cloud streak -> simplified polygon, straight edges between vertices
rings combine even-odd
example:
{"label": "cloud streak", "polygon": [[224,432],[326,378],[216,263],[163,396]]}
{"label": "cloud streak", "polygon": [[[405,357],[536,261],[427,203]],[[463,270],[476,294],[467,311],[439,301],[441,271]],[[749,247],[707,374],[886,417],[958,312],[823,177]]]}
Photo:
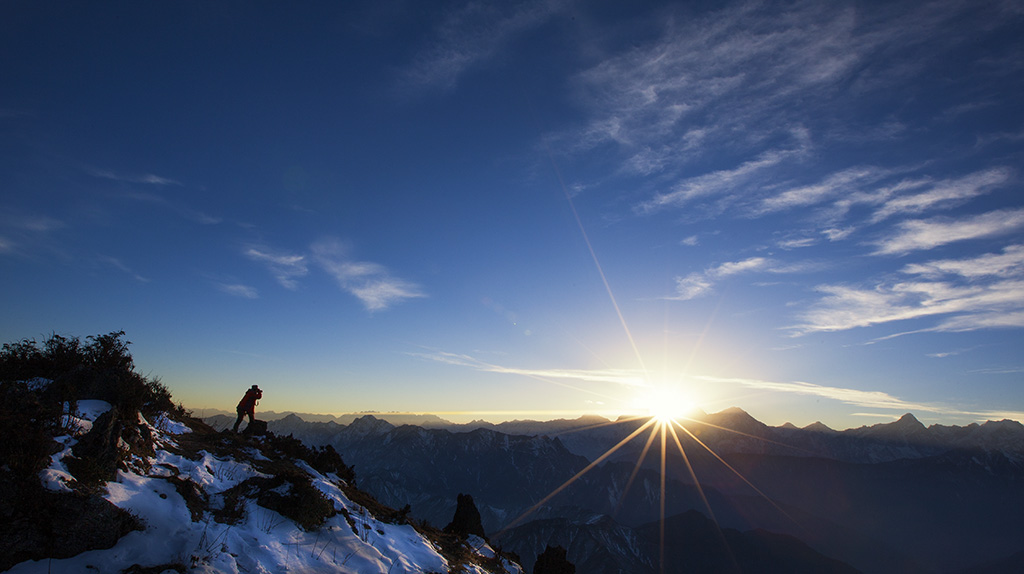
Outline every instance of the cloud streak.
{"label": "cloud streak", "polygon": [[105,264],[133,277],[137,282],[146,283],[150,282],[150,279],[142,276],[130,268],[119,259],[108,256],[99,256],[98,259],[101,263]]}
{"label": "cloud streak", "polygon": [[169,209],[175,212],[184,218],[200,225],[215,225],[220,223],[224,220],[218,217],[212,216],[200,211],[196,211],[171,201],[153,192],[133,192],[125,194],[125,197],[137,201],[145,202],[161,206]]}
{"label": "cloud streak", "polygon": [[901,271],[907,280],[881,283],[866,288],[846,285],[822,285],[816,289],[826,295],[801,316],[804,322],[792,328],[795,334],[829,331],[839,331],[913,319],[940,318],[937,323],[918,330],[955,332],[995,328],[1024,327],[1024,244],[1007,246],[1000,254],[990,253],[968,258],[936,260],[924,263],[907,265]]}
{"label": "cloud streak", "polygon": [[218,283],[216,288],[225,293],[237,297],[248,299],[255,299],[259,298],[258,290],[253,287],[242,284],[232,284]]}
{"label": "cloud streak", "polygon": [[832,400],[853,406],[907,412],[929,412],[944,415],[963,416],[981,420],[1013,419],[1018,420],[1024,419],[1024,413],[1011,411],[983,411],[959,408],[945,404],[908,401],[881,391],[869,391],[822,385],[800,381],[782,382],[742,378],[728,378],[708,376],[694,376],[693,379],[716,383],[736,384],[744,387],[763,391],[810,396]]}
{"label": "cloud streak", "polygon": [[509,367],[488,363],[467,355],[444,352],[413,353],[414,356],[445,364],[472,368],[479,371],[502,374],[518,375],[543,380],[558,380],[591,383],[607,383],[629,387],[648,387],[643,371],[632,369],[530,369]]}
{"label": "cloud streak", "polygon": [[682,301],[694,299],[710,293],[718,282],[727,278],[742,274],[759,272],[776,273],[791,273],[804,269],[804,266],[794,265],[785,265],[773,259],[762,257],[753,257],[742,260],[723,263],[700,272],[695,272],[683,277],[676,277],[676,293],[664,299]]}
{"label": "cloud streak", "polygon": [[[767,138],[813,121],[823,109],[850,93],[878,92],[913,79],[926,71],[941,55],[980,28],[990,29],[991,17],[972,15],[964,3],[896,4],[879,9],[814,2],[791,2],[782,10],[768,10],[757,2],[736,2],[702,14],[681,6],[660,11],[648,26],[660,32],[657,38],[605,59],[576,75],[575,82],[581,103],[591,111],[591,119],[576,132],[560,136],[572,143],[566,147],[581,151],[609,145],[623,152],[623,172],[674,174],[687,163],[711,149],[736,149],[760,144]],[[740,166],[749,169],[762,166],[762,161],[754,160]],[[865,133],[871,126],[860,126],[856,132]],[[892,137],[889,129],[880,137]]]}
{"label": "cloud streak", "polygon": [[179,186],[183,184],[175,180],[153,174],[127,174],[114,172],[109,170],[92,169],[88,172],[95,177],[126,183],[143,184],[163,186],[174,185]]}
{"label": "cloud streak", "polygon": [[282,286],[290,290],[295,290],[299,287],[297,279],[306,276],[308,272],[308,263],[305,255],[274,252],[264,247],[249,247],[244,252],[245,256],[254,261],[264,264]]}
{"label": "cloud streak", "polygon": [[901,222],[896,226],[895,233],[876,242],[876,255],[904,254],[914,251],[931,249],[955,242],[1004,235],[1024,227],[1024,208],[998,210],[957,219],[941,217],[924,220],[909,220]]}
{"label": "cloud streak", "polygon": [[761,390],[818,397],[837,401],[855,406],[906,411],[915,410],[934,411],[936,407],[922,403],[908,402],[881,391],[867,391],[837,387],[826,386],[810,383],[797,381],[793,382],[779,382],[742,378],[729,378],[706,376],[694,376],[693,379],[717,383],[728,383],[741,385],[745,387]]}
{"label": "cloud streak", "polygon": [[[264,246],[248,246],[242,253],[249,259],[263,265],[274,277],[282,287],[293,291],[299,289],[299,280],[307,276],[311,266],[320,268],[333,278],[338,287],[357,298],[367,310],[374,311],[384,310],[409,299],[426,297],[425,291],[418,284],[396,277],[390,273],[386,267],[378,263],[354,260],[351,256],[351,246],[332,237],[313,243],[309,253],[294,253],[277,250]],[[230,291],[234,295],[247,296],[247,289],[235,288]]]}
{"label": "cloud streak", "polygon": [[830,175],[818,183],[789,189],[774,196],[763,199],[758,206],[753,209],[753,215],[758,216],[773,212],[808,206],[816,205],[834,197],[848,194],[855,190],[859,190],[863,186],[877,181],[888,175],[889,171],[871,167],[853,167]]}
{"label": "cloud streak", "polygon": [[403,71],[401,78],[404,86],[411,86],[417,90],[448,91],[455,89],[461,76],[471,69],[491,59],[518,36],[541,25],[563,10],[565,2],[558,0],[534,0],[520,3],[470,3],[448,14],[436,31],[436,36],[429,46],[416,55],[412,64]]}
{"label": "cloud streak", "polygon": [[376,263],[353,260],[350,256],[351,249],[347,244],[335,239],[325,239],[312,246],[313,259],[322,268],[333,277],[340,288],[350,293],[359,299],[367,310],[372,311],[384,310],[409,299],[427,297],[420,285],[392,276],[384,266]]}
{"label": "cloud streak", "polygon": [[[697,199],[726,194],[745,184],[749,183],[768,169],[773,168],[792,158],[798,157],[806,153],[806,146],[796,148],[771,150],[761,153],[754,159],[747,161],[732,169],[721,170],[685,180],[675,185],[672,191],[657,194],[651,199],[639,204],[636,209],[640,213],[646,214],[670,207],[681,207]],[[798,139],[806,139],[801,132],[797,132]]]}
{"label": "cloud streak", "polygon": [[898,214],[918,214],[927,210],[939,208],[947,209],[961,205],[973,198],[989,192],[995,187],[1007,183],[1013,172],[1007,167],[996,167],[957,178],[940,181],[930,185],[928,190],[920,193],[910,194],[888,199],[874,214],[871,221],[875,223]]}

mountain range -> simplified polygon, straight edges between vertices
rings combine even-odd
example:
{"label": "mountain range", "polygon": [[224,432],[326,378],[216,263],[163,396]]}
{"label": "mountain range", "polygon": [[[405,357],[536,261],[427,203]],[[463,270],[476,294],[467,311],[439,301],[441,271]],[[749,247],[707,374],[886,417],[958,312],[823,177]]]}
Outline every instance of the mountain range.
{"label": "mountain range", "polygon": [[[722,528],[714,538],[724,548],[757,548],[756,541],[793,542],[786,557],[802,556],[820,571],[824,564],[872,573],[907,572],[935,573],[1004,571],[1024,547],[1024,425],[1008,420],[962,426],[923,425],[910,413],[893,422],[835,432],[819,422],[805,427],[765,425],[738,408],[679,421],[675,438],[668,434],[663,479],[659,440],[645,450],[649,428],[622,444],[647,421],[624,419],[614,421],[592,416],[571,420],[452,424],[430,419],[426,426],[395,424],[367,414],[347,421],[308,422],[294,413],[269,422],[269,429],[315,446],[332,445],[354,466],[360,486],[391,507],[409,505],[413,518],[438,524],[450,517],[458,492],[472,493],[493,543],[520,556],[526,565],[549,543],[567,547],[570,562],[592,565],[587,572],[673,572],[677,561],[689,561],[672,532],[700,524],[692,515],[698,513]],[[206,419],[215,427],[234,417],[218,416]],[[738,562],[713,571],[745,571]],[[663,525],[671,544],[659,545]]]}

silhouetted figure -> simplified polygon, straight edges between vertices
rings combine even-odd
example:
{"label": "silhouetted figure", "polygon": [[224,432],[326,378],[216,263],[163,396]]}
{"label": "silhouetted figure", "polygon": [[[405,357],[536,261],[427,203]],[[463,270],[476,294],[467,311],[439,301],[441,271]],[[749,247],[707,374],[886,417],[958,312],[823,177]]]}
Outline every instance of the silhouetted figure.
{"label": "silhouetted figure", "polygon": [[249,389],[248,389],[243,397],[236,407],[237,417],[233,427],[233,432],[237,433],[239,426],[246,415],[248,415],[250,425],[252,425],[255,419],[254,413],[256,404],[262,397],[262,390],[255,384]]}
{"label": "silhouetted figure", "polygon": [[533,569],[533,574],[575,574],[576,570],[574,565],[566,559],[567,553],[566,549],[560,546],[552,547],[548,545],[544,552],[539,555]]}
{"label": "silhouetted figure", "polygon": [[455,534],[461,537],[465,537],[471,534],[482,538],[486,538],[482,523],[481,516],[475,504],[471,495],[459,493],[457,499],[457,507],[451,523],[444,528],[445,532]]}

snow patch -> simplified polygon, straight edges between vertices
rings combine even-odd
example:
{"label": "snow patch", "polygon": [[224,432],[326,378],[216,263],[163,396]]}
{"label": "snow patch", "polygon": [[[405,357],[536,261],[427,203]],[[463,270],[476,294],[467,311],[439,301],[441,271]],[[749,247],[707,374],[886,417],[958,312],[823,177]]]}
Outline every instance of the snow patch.
{"label": "snow patch", "polygon": [[51,461],[49,465],[39,473],[39,477],[44,487],[50,490],[60,492],[72,492],[72,489],[67,485],[75,479],[68,470],[62,459],[66,456],[71,454],[71,447],[78,442],[72,436],[61,436],[54,439],[64,447],[61,450],[50,457]]}
{"label": "snow patch", "polygon": [[22,384],[25,384],[29,390],[34,391],[41,390],[49,386],[53,382],[52,379],[49,379],[41,377],[37,377],[23,381],[18,381]]}
{"label": "snow patch", "polygon": [[81,419],[91,422],[95,422],[98,417],[108,411],[112,408],[111,404],[102,400],[91,399],[87,400],[81,400],[77,402],[75,416]]}
{"label": "snow patch", "polygon": [[154,420],[151,426],[156,429],[165,434],[178,435],[186,434],[192,432],[188,426],[180,422],[174,420],[167,417],[165,413],[160,413]]}

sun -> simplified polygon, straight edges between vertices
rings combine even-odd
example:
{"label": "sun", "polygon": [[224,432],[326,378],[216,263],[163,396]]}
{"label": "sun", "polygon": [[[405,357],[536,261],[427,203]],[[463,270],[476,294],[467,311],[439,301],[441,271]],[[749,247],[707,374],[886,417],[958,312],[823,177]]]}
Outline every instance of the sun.
{"label": "sun", "polygon": [[639,414],[647,416],[661,423],[665,423],[693,416],[698,407],[692,396],[687,393],[677,385],[662,385],[647,390],[638,395],[634,402],[635,407]]}

